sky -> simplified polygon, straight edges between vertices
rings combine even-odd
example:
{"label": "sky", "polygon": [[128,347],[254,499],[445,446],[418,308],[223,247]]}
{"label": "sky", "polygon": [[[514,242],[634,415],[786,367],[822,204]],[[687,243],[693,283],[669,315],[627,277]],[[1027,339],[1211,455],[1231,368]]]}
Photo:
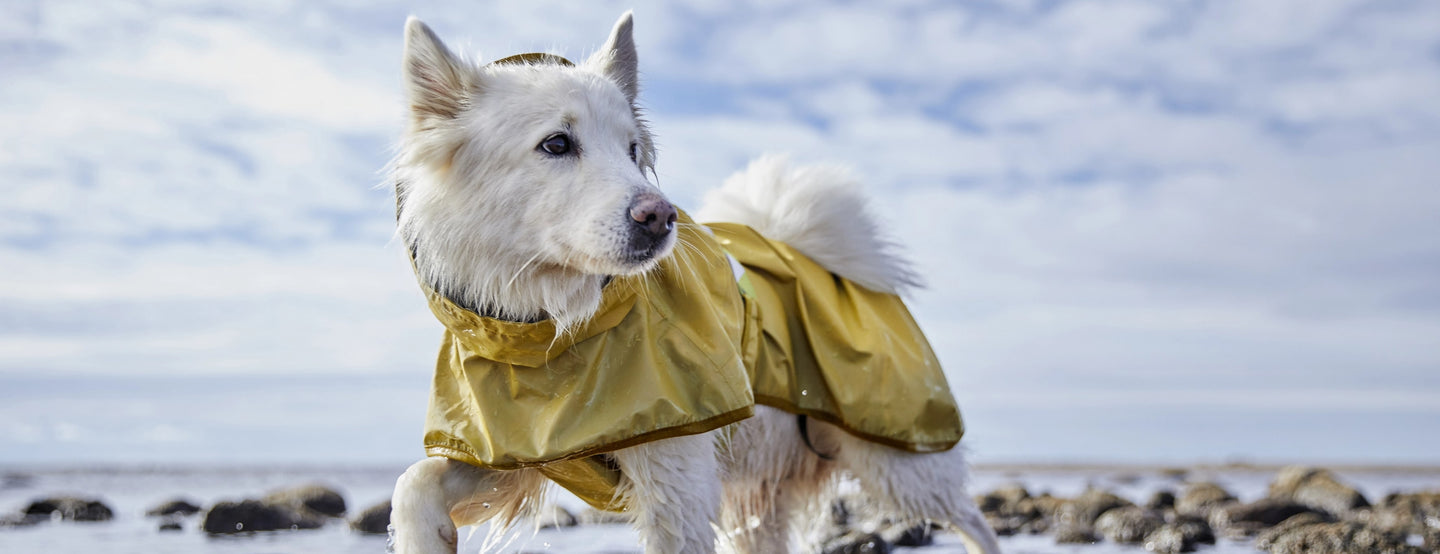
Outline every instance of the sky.
{"label": "sky", "polygon": [[1440,462],[1440,211],[1440,3],[1425,1],[1272,0],[1268,1],[748,2],[120,2],[6,0],[0,24],[0,463],[392,463],[418,458],[426,398],[440,333],[393,238],[393,199],[382,174],[404,119],[399,72],[403,21],[414,13],[452,45],[482,61],[538,50],[580,59],[601,45],[616,17],[633,7],[644,104],[658,141],[658,183],[680,207],[695,209],[706,191],[762,153],[789,152],[797,162],[839,162],[861,174],[890,236],[904,246],[930,284],[908,300],[943,362],[967,423],[966,445],[974,462]]}

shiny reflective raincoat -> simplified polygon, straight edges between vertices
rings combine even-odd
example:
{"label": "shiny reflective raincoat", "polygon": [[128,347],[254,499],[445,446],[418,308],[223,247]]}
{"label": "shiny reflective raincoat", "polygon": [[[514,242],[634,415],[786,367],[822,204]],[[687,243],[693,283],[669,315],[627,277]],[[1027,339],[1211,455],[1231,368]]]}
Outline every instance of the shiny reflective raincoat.
{"label": "shiny reflective raincoat", "polygon": [[606,285],[597,315],[571,332],[557,337],[552,322],[513,323],[480,316],[427,289],[430,308],[446,328],[434,382],[424,440],[427,453],[493,469],[535,467],[597,508],[622,509],[613,496],[620,472],[600,454],[654,440],[709,431],[751,416],[754,402],[830,422],[861,438],[915,452],[943,451],[955,446],[963,431],[959,413],[934,353],[898,296],[871,291],[832,274],[799,252],[739,224],[695,225],[682,215],[678,230],[681,247],[645,276],[617,277]]}

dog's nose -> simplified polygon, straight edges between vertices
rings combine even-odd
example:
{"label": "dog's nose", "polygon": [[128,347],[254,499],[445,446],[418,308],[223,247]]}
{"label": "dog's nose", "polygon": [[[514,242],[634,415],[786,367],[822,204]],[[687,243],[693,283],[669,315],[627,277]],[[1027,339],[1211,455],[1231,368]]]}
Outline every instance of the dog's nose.
{"label": "dog's nose", "polygon": [[674,206],[662,197],[654,196],[648,196],[643,198],[630,209],[630,216],[644,231],[653,236],[660,237],[672,230],[677,219],[677,211]]}

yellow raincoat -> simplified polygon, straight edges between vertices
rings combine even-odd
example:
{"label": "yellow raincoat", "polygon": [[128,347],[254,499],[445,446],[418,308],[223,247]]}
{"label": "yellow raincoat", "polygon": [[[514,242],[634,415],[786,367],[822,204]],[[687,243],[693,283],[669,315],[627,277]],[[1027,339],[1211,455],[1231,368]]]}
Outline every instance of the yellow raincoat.
{"label": "yellow raincoat", "polygon": [[[830,422],[860,437],[919,453],[952,448],[963,432],[958,410],[933,352],[898,296],[870,291],[834,275],[796,251],[738,224],[694,225],[682,213],[677,250],[646,276],[615,277],[606,285],[597,315],[571,333],[557,337],[552,322],[516,323],[481,317],[426,288],[431,310],[447,328],[437,364],[424,441],[427,453],[497,470],[534,467],[599,509],[624,509],[613,498],[620,472],[601,454],[653,440],[706,432],[751,416],[755,402]],[[727,252],[744,267],[743,277],[731,263]]]}

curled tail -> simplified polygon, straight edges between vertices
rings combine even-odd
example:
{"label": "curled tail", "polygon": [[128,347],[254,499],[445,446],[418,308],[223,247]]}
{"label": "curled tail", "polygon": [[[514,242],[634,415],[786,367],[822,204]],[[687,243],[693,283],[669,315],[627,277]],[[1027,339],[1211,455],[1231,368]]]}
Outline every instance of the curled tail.
{"label": "curled tail", "polygon": [[899,246],[883,236],[857,180],[847,169],[832,165],[791,166],[786,156],[767,155],[753,161],[747,168],[729,177],[720,188],[708,193],[703,206],[696,215],[698,221],[735,222],[750,226],[768,238],[787,243],[832,272],[873,290],[899,294],[910,288],[924,287],[909,261],[898,254]]}

